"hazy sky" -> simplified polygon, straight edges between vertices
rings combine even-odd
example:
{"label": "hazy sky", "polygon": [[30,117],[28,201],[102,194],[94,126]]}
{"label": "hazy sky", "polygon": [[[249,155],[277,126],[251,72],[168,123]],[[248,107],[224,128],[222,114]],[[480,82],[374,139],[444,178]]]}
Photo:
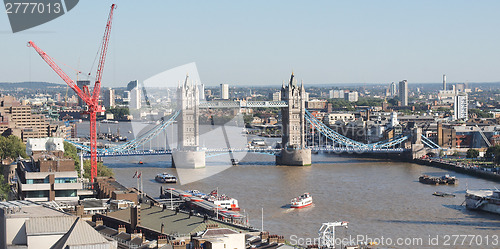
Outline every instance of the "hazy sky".
{"label": "hazy sky", "polygon": [[[257,1],[115,1],[117,5],[102,86],[124,86],[132,79],[144,80],[160,72],[195,61],[202,82],[209,85],[224,83],[246,85],[280,85],[293,70],[299,80],[303,79],[305,84],[334,83],[387,83],[404,79],[413,82],[441,82],[442,73],[446,73],[449,82],[477,82],[500,81],[500,1],[434,1]],[[38,27],[12,35],[5,10],[0,11],[0,82],[37,81],[64,83],[42,60],[33,49],[25,46],[31,39],[57,61],[88,73],[101,41],[111,1],[82,0],[75,8],[61,17]],[[71,77],[77,78],[72,68],[61,66]]]}

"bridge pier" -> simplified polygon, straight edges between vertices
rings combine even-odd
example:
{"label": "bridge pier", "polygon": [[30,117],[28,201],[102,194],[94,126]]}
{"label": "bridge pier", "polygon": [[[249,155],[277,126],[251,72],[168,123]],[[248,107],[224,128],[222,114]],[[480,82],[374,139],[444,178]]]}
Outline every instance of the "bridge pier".
{"label": "bridge pier", "polygon": [[283,148],[281,151],[280,155],[276,155],[276,165],[295,166],[310,166],[311,164],[311,149],[289,149]]}
{"label": "bridge pier", "polygon": [[175,150],[173,151],[172,152],[172,166],[176,168],[196,169],[200,168],[204,168],[206,165],[205,155],[205,151],[187,151]]}

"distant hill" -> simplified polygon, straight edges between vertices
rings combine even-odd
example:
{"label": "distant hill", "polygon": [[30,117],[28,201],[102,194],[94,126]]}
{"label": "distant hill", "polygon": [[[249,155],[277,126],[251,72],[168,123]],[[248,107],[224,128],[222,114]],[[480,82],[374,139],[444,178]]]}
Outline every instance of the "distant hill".
{"label": "distant hill", "polygon": [[66,85],[54,83],[44,82],[24,82],[12,83],[0,82],[0,88],[5,89],[25,88],[36,89],[45,89],[51,87],[66,87]]}

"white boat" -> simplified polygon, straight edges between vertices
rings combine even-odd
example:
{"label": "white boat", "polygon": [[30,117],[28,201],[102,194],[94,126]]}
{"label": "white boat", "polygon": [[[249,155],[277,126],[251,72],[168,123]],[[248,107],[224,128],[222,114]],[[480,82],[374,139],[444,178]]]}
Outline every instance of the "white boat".
{"label": "white boat", "polygon": [[498,214],[500,214],[500,190],[467,190],[465,196],[466,208],[474,210],[480,210]]}
{"label": "white boat", "polygon": [[237,211],[241,210],[240,209],[237,200],[233,198],[227,196],[223,194],[221,195],[218,194],[217,190],[213,190],[210,194],[205,196],[204,198],[208,201],[213,203],[218,206],[219,206],[228,210]]}
{"label": "white boat", "polygon": [[189,191],[185,191],[192,194],[192,196],[197,196],[195,197],[204,198],[202,199],[206,198],[207,195],[206,194],[201,192],[197,190],[187,190]]}
{"label": "white boat", "polygon": [[301,208],[305,207],[310,206],[313,204],[313,200],[311,195],[308,193],[304,193],[304,194],[298,197],[292,199],[290,205],[291,208]]}
{"label": "white boat", "polygon": [[262,139],[253,139],[251,142],[251,146],[256,147],[263,147],[267,146],[264,140]]}
{"label": "white boat", "polygon": [[177,181],[177,180],[176,176],[166,173],[159,173],[161,174],[157,174],[155,178],[156,181],[162,183],[176,183]]}
{"label": "white boat", "polygon": [[118,124],[118,121],[116,121],[104,119],[104,120],[101,121],[101,123],[111,123]]}

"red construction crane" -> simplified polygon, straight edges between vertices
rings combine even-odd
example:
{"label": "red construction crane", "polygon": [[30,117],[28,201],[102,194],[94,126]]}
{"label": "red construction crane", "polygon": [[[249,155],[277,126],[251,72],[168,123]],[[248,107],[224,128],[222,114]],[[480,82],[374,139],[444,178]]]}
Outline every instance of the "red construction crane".
{"label": "red construction crane", "polygon": [[117,5],[112,4],[108,18],[105,31],[100,49],[100,58],[97,71],[95,84],[92,95],[85,84],[81,90],[70,77],[55,63],[53,59],[31,41],[28,42],[28,46],[34,48],[37,52],[46,62],[75,92],[88,106],[88,113],[90,117],[90,121],[91,167],[91,182],[93,183],[95,178],[97,175],[97,144],[96,121],[96,116],[97,112],[103,112],[102,108],[99,104],[99,99],[102,74],[104,66],[112,23],[113,12]]}

